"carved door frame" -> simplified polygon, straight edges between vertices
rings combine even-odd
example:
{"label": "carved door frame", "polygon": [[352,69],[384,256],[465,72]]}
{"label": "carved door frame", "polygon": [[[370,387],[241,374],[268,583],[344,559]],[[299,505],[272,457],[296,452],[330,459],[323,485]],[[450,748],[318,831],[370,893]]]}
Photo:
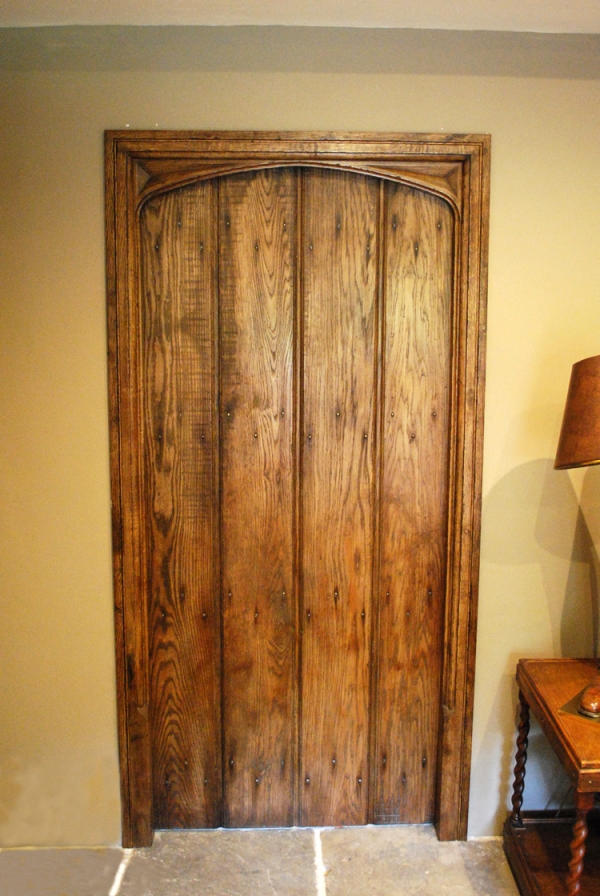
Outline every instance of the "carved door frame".
{"label": "carved door frame", "polygon": [[139,211],[148,198],[195,181],[238,172],[284,166],[323,167],[366,174],[416,187],[443,198],[452,209],[455,224],[448,531],[440,738],[437,765],[436,829],[441,840],[466,839],[469,791],[479,559],[489,201],[490,135],[451,135],[258,132],[166,132],[106,131],[105,148],[109,391],[114,591],[119,743],[122,803],[122,839],[124,847],[149,845],[153,838],[147,662],[147,621],[139,595],[145,593],[146,566],[139,508],[143,449],[141,432],[139,346]]}

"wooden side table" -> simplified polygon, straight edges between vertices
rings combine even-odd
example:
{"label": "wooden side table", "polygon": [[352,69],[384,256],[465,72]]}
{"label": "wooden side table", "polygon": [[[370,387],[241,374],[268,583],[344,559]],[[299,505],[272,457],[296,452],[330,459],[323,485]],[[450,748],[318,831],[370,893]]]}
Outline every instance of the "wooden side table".
{"label": "wooden side table", "polygon": [[[590,811],[593,807],[596,793],[600,792],[600,723],[576,714],[578,696],[596,674],[597,662],[593,660],[520,660],[517,667],[517,679],[521,708],[517,745],[511,813],[504,826],[504,849],[522,896],[600,896],[600,823]],[[521,812],[523,797],[530,710],[535,717],[572,782],[575,792],[575,813],[568,817],[546,812]]]}

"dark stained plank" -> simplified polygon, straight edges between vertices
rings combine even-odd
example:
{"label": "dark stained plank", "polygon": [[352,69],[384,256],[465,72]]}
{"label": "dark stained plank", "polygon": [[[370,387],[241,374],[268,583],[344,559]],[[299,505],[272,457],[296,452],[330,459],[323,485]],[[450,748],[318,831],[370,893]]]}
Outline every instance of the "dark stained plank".
{"label": "dark stained plank", "polygon": [[288,825],[293,823],[293,769],[295,758],[294,683],[293,496],[293,318],[296,176],[291,169],[279,169],[228,178],[220,182],[219,249],[222,473],[223,702],[224,736],[225,824],[232,826]]}
{"label": "dark stained plank", "polygon": [[368,790],[369,695],[369,656],[371,616],[375,370],[374,346],[377,281],[376,245],[378,186],[374,179],[325,171],[306,174],[304,193],[303,279],[304,283],[304,375],[302,537],[303,606],[301,744],[302,825],[359,824],[367,822]]}
{"label": "dark stained plank", "polygon": [[150,542],[149,646],[153,763],[154,826],[167,828],[216,826],[220,823],[221,782],[220,701],[220,615],[215,543],[216,519],[215,421],[214,358],[215,241],[213,223],[213,186],[205,182],[151,199],[141,213],[141,239],[143,308],[143,362],[146,448],[148,476],[146,500],[151,523]]}
{"label": "dark stained plank", "polygon": [[445,592],[447,524],[453,252],[453,215],[448,205],[435,196],[400,185],[389,185],[385,218],[386,260],[384,279],[384,396],[382,414],[381,526],[378,717],[375,764],[377,787],[373,821],[419,823],[433,821],[442,669],[442,629]]}

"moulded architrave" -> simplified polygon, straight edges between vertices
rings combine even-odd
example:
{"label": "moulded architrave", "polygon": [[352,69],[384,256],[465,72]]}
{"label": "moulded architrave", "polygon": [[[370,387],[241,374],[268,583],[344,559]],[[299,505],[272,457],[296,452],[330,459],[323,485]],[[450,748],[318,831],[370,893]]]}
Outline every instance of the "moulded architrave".
{"label": "moulded architrave", "polygon": [[490,135],[348,134],[339,133],[135,132],[110,130],[105,135],[109,384],[114,575],[119,734],[124,846],[150,845],[153,836],[148,678],[148,629],[143,599],[148,585],[141,489],[144,462],[141,429],[139,350],[139,212],[147,199],[179,186],[232,173],[281,166],[335,168],[399,182],[435,194],[450,204],[455,220],[454,282],[452,338],[448,528],[440,738],[437,765],[436,826],[440,840],[465,839],[467,830],[479,558],[484,381],[484,359],[489,203]]}

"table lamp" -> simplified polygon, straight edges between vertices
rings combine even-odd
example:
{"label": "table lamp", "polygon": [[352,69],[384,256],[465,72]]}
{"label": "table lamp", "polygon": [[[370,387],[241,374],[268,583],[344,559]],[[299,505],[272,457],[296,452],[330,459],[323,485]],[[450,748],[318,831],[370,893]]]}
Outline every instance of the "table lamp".
{"label": "table lamp", "polygon": [[[554,469],[566,469],[600,464],[600,354],[578,362],[573,365]],[[600,671],[583,693],[578,708],[580,714],[600,720]]]}

